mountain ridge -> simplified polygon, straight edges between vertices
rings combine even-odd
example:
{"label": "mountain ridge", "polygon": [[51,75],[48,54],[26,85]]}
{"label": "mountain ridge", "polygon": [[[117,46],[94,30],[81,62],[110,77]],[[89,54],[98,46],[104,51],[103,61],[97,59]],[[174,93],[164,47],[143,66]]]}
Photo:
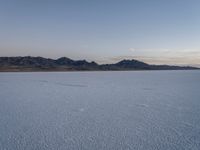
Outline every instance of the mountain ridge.
{"label": "mountain ridge", "polygon": [[125,59],[113,64],[103,64],[101,65],[93,61],[89,62],[85,60],[74,60],[67,57],[61,57],[57,59],[54,59],[41,57],[23,56],[25,57],[19,56],[17,57],[0,57],[0,72],[13,71],[85,71],[102,71],[107,71],[112,70],[110,71],[119,70],[186,70],[199,69],[199,68],[188,66],[180,66],[160,65],[153,65],[137,60],[134,59],[130,60]]}

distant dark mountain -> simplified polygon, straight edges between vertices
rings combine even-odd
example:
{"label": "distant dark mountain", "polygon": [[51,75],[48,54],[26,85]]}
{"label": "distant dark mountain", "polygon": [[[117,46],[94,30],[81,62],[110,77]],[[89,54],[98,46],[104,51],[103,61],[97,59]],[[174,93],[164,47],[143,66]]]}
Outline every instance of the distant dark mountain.
{"label": "distant dark mountain", "polygon": [[62,57],[54,61],[56,63],[54,64],[61,65],[71,65],[75,62],[73,60],[66,57]]}
{"label": "distant dark mountain", "polygon": [[136,60],[123,60],[117,63],[113,64],[106,64],[100,65],[95,62],[89,62],[85,60],[80,60],[76,61],[66,57],[62,57],[56,60],[47,58],[39,57],[32,57],[29,56],[25,57],[0,57],[0,70],[1,72],[6,71],[70,71],[93,70],[181,70],[200,69],[198,68],[186,66],[186,67],[179,66],[159,65],[150,65],[146,63]]}
{"label": "distant dark mountain", "polygon": [[10,67],[9,66],[30,67],[51,67],[56,65],[54,60],[50,59],[48,59],[40,57],[32,57],[29,56],[25,57],[0,57],[0,66],[6,66]]}
{"label": "distant dark mountain", "polygon": [[110,64],[100,65],[100,68],[103,70],[148,70],[150,67],[151,66],[143,62],[136,60],[123,60],[115,64]]}
{"label": "distant dark mountain", "polygon": [[131,69],[148,69],[149,67],[149,65],[143,62],[136,60],[123,60],[119,62],[114,65],[118,67],[120,68]]}

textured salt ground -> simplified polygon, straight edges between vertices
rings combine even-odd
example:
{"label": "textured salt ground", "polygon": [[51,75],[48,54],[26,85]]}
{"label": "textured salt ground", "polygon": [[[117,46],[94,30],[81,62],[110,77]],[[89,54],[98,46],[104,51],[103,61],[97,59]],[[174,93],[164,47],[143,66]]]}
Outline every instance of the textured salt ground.
{"label": "textured salt ground", "polygon": [[0,73],[0,149],[4,150],[57,150],[92,150],[96,149],[101,150],[124,150],[128,149],[151,150],[178,150],[199,150],[200,146],[200,91],[200,71],[139,71],[135,72],[79,72],[57,73]]}

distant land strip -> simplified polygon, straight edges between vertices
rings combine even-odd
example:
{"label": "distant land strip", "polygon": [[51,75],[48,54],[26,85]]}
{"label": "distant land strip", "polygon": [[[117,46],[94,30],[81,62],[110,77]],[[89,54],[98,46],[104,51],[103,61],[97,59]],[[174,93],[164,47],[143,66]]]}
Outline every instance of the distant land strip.
{"label": "distant land strip", "polygon": [[130,60],[123,60],[113,64],[104,64],[100,65],[93,61],[89,62],[85,60],[73,60],[69,58],[65,57],[62,57],[58,59],[52,59],[48,58],[38,57],[24,56],[26,57],[0,57],[0,72],[27,72],[48,71],[118,71],[139,70],[193,70],[200,69],[200,68],[188,66],[181,66],[161,65],[151,65],[134,59]]}

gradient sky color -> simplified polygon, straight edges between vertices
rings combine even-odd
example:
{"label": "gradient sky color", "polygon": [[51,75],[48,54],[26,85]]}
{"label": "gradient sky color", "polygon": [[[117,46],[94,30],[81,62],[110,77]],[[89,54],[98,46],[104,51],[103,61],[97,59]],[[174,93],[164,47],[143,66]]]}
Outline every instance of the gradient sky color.
{"label": "gradient sky color", "polygon": [[135,58],[149,63],[160,64],[172,64],[200,66],[200,0],[0,0],[0,56],[25,56],[29,55],[56,58],[63,56],[69,57],[73,59],[81,59],[94,60],[100,63],[110,63],[118,61],[125,58],[130,59]]}

